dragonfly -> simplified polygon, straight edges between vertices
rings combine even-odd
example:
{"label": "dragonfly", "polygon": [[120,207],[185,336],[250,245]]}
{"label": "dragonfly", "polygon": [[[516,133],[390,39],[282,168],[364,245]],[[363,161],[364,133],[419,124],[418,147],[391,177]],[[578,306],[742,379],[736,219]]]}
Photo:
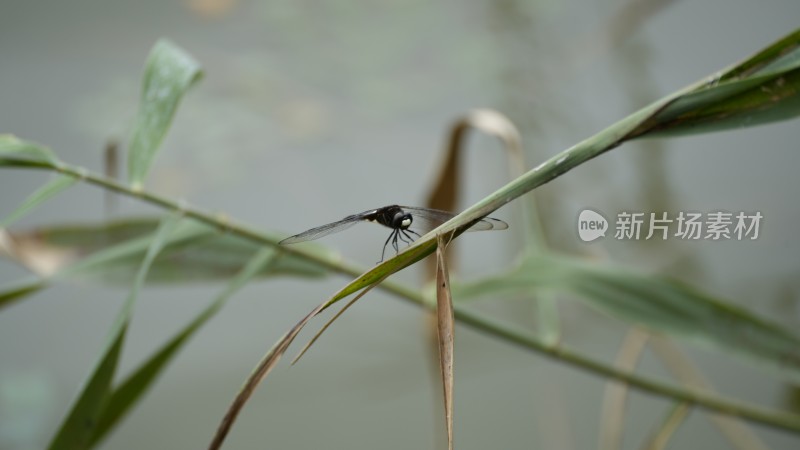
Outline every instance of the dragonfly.
{"label": "dragonfly", "polygon": [[[393,230],[384,244],[380,263],[384,260],[386,249],[390,242],[395,251],[399,253],[399,241],[409,245],[418,237],[444,223],[456,215],[452,213],[434,209],[396,205],[390,205],[347,216],[341,220],[310,229],[280,241],[280,245],[293,244],[318,239],[328,235],[342,231],[360,222],[375,222]],[[503,230],[508,228],[508,224],[502,220],[486,217],[473,224],[467,231]]]}

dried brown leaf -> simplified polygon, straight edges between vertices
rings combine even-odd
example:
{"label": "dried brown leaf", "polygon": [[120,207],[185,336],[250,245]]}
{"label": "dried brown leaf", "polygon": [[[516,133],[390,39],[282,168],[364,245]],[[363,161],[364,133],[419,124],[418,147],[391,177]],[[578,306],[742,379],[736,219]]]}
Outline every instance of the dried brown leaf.
{"label": "dried brown leaf", "polygon": [[[279,361],[298,334],[310,320],[331,304],[333,300],[329,299],[316,307],[281,337],[265,355],[256,367],[230,406],[219,426],[215,435],[209,446],[209,450],[215,450],[220,448],[231,428],[245,404],[250,398],[258,386],[266,377]],[[322,333],[330,323],[343,313],[345,309],[383,281],[389,275],[387,274],[363,290],[330,321],[312,340],[295,359],[294,364]],[[335,298],[340,294],[338,293],[331,298]]]}
{"label": "dried brown leaf", "polygon": [[453,399],[454,377],[453,369],[454,339],[454,317],[448,269],[445,254],[447,243],[443,235],[438,235],[437,240],[436,260],[437,264],[436,277],[438,337],[444,399],[446,427],[449,449],[453,450]]}
{"label": "dried brown leaf", "polygon": [[258,386],[279,361],[291,343],[300,331],[311,318],[318,312],[319,308],[318,306],[278,340],[262,359],[256,367],[230,406],[219,426],[216,433],[209,446],[209,450],[215,450],[220,448],[232,426],[245,404],[250,398]]}

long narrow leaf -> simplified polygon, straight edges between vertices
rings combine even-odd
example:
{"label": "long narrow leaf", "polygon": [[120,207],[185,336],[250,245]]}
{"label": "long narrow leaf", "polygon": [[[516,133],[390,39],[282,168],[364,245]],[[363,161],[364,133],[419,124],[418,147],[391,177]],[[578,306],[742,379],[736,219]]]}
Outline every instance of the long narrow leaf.
{"label": "long narrow leaf", "polygon": [[[102,250],[65,268],[57,273],[53,278],[60,278],[86,276],[91,276],[96,273],[114,276],[108,272],[122,261],[127,261],[132,258],[140,260],[149,254],[153,239],[151,235],[123,242],[119,244]],[[177,226],[177,230],[172,234],[166,245],[171,246],[189,245],[191,243],[211,236],[214,232],[206,227],[199,227],[191,221],[186,221]],[[141,266],[131,281],[136,283],[141,272]],[[163,224],[153,232],[157,232]]]}
{"label": "long narrow leaf", "polygon": [[[47,226],[9,232],[10,256],[39,275],[47,275],[54,270],[66,270],[69,265],[80,264],[82,260],[124,242],[139,242],[138,251],[129,251],[127,256],[119,255],[101,265],[94,265],[74,275],[104,284],[128,285],[132,282],[146,248],[146,238],[158,227],[158,219],[154,217],[141,218],[129,218],[112,222]],[[192,220],[182,223],[176,235],[198,233],[190,239],[172,239],[155,260],[148,274],[147,283],[193,283],[223,280],[228,281],[252,256],[259,246],[241,237]],[[286,275],[309,277],[320,277],[327,274],[327,270],[320,265],[294,255],[287,253],[266,268],[257,276]],[[63,257],[56,260],[51,255],[58,255]]]}
{"label": "long narrow leaf", "polygon": [[230,282],[218,297],[181,331],[157,351],[114,390],[101,415],[95,433],[92,437],[92,445],[101,441],[147,391],[152,384],[192,336],[220,310],[232,295],[245,285],[266,266],[275,262],[277,254],[274,248],[267,247],[256,253]]}
{"label": "long narrow leaf", "polygon": [[12,160],[26,160],[32,162],[55,163],[56,158],[52,151],[40,145],[27,141],[21,140],[14,136],[9,134],[0,134],[0,166],[3,165],[5,159]]}
{"label": "long narrow leaf", "polygon": [[[151,240],[150,234],[157,229],[158,223],[148,219],[140,221],[125,221],[98,227],[58,227],[37,229],[30,232],[11,236],[17,247],[0,249],[0,253],[4,253],[38,273],[42,278],[0,289],[0,309],[46,287],[57,280],[76,278],[114,284],[131,283],[136,276],[136,264],[145,256]],[[146,282],[167,282],[172,283],[229,279],[236,269],[246,263],[256,247],[251,243],[192,220],[186,220],[179,225],[152,264]],[[256,275],[260,277],[284,274],[308,277],[320,277],[327,273],[323,267],[293,255],[285,254],[265,267]],[[80,255],[85,252],[92,253],[65,266],[53,262],[49,252],[59,255]],[[28,254],[24,244],[30,238],[35,240],[32,251],[38,254]],[[47,270],[38,269],[38,265],[47,266]],[[44,259],[40,264],[36,258]]]}
{"label": "long narrow leaf", "polygon": [[793,118],[800,114],[800,67],[791,67],[780,73],[755,76],[741,80],[735,80],[713,86],[678,98],[652,117],[645,126],[651,127],[646,136],[682,135],[754,126]]}
{"label": "long narrow leaf", "polygon": [[153,237],[134,284],[126,301],[112,326],[110,335],[98,363],[87,380],[73,406],[48,447],[52,450],[88,448],[100,419],[101,412],[110,395],[112,383],[121,352],[126,332],[140,288],[143,283],[150,265],[170,234],[178,223],[180,216],[172,215],[166,218]]}
{"label": "long narrow leaf", "polygon": [[675,97],[640,125],[633,135],[678,135],[752,126],[796,117],[800,112],[800,28],[744,61],[696,86],[688,92]]}
{"label": "long narrow leaf", "polygon": [[216,431],[207,450],[216,450],[220,448],[224,442],[230,430],[242,409],[260,383],[269,373],[273,369],[304,324],[313,316],[309,315],[301,321],[302,325],[294,327],[281,337],[270,349],[264,356],[248,378],[244,385],[231,404]]}
{"label": "long narrow leaf", "polygon": [[[47,287],[56,280],[73,277],[90,276],[100,276],[122,261],[142,260],[152,242],[152,235],[125,241],[96,252],[74,264],[63,268],[51,276],[22,283],[0,291],[0,308],[4,307],[29,295]],[[214,232],[208,228],[192,226],[192,222],[188,221],[171,235],[169,245],[175,245],[188,244],[209,235]]]}
{"label": "long narrow leaf", "polygon": [[[252,396],[258,386],[278,363],[288,348],[300,332],[311,319],[333,302],[328,300],[315,308],[304,317],[276,342],[264,356],[250,375],[229,407],[218,428],[209,446],[209,450],[215,450],[221,447],[243,407]],[[385,277],[360,292],[352,301],[355,302],[380,283]]]}
{"label": "long narrow leaf", "polygon": [[754,74],[763,74],[783,70],[788,65],[793,65],[796,63],[790,58],[784,56],[791,53],[796,59],[799,55],[796,51],[800,46],[800,27],[798,29],[790,33],[761,50],[754,55],[724,71],[718,76],[718,80],[721,82],[744,77]]}
{"label": "long narrow leaf", "polygon": [[70,187],[78,180],[68,175],[61,175],[49,182],[33,193],[13,212],[0,222],[0,228],[4,228],[9,226],[13,223],[18,220],[37,206],[47,200]]}
{"label": "long narrow leaf", "polygon": [[0,292],[0,308],[4,307],[15,301],[17,301],[42,289],[46,286],[46,281],[42,280],[37,280],[30,282],[22,283],[6,289]]}
{"label": "long narrow leaf", "polygon": [[446,243],[443,236],[439,235],[436,253],[436,285],[437,307],[437,325],[440,361],[443,389],[444,405],[446,428],[446,433],[448,440],[448,449],[453,450],[454,446],[453,419],[453,400],[454,378],[453,366],[454,348],[454,316],[447,262],[445,257]]}
{"label": "long narrow leaf", "polygon": [[698,291],[682,283],[660,276],[642,274],[616,267],[591,264],[572,258],[552,256],[530,257],[509,273],[456,288],[456,298],[532,289],[550,291],[571,292],[590,306],[632,324],[636,324],[713,349],[719,349],[774,369],[779,373],[800,381],[800,338],[774,324],[768,322],[747,311]]}
{"label": "long narrow leaf", "polygon": [[140,104],[134,130],[129,148],[128,169],[129,181],[133,187],[137,188],[141,186],[162,141],[168,130],[180,100],[188,90],[202,75],[199,64],[186,52],[167,40],[161,40],[153,48],[148,58],[145,69]]}
{"label": "long narrow leaf", "polygon": [[363,294],[355,297],[351,300],[327,321],[297,354],[292,361],[290,365],[295,365],[317,341],[328,328],[358,300],[359,300]]}

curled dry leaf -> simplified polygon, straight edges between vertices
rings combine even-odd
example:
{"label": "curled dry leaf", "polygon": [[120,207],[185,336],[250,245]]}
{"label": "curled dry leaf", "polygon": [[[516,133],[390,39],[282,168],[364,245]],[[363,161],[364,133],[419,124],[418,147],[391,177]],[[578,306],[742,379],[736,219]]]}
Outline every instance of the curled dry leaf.
{"label": "curled dry leaf", "polygon": [[4,256],[14,260],[41,277],[49,277],[64,267],[76,261],[81,256],[73,249],[51,245],[43,240],[34,233],[24,233],[16,234],[0,228],[0,256]]}

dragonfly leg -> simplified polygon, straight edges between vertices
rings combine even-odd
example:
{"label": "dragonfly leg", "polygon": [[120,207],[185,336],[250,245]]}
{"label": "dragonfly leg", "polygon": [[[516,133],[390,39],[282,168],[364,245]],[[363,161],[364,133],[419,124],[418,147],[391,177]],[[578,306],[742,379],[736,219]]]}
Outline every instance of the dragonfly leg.
{"label": "dragonfly leg", "polygon": [[398,240],[399,233],[399,229],[396,229],[393,233],[394,238],[393,238],[392,243],[394,250],[395,248],[396,254],[399,253]]}
{"label": "dragonfly leg", "polygon": [[[408,240],[409,241],[404,241],[410,246],[413,241],[416,239],[411,236],[406,232],[411,230],[401,230],[401,232]],[[412,233],[414,232],[412,231],[411,231]]]}
{"label": "dragonfly leg", "polygon": [[408,237],[410,237],[401,230],[398,230],[399,232],[398,236],[400,240],[408,245],[410,245],[411,241],[407,240]]}
{"label": "dragonfly leg", "polygon": [[385,252],[386,248],[389,243],[389,242],[395,234],[396,231],[393,231],[387,239],[383,247],[381,260],[377,264],[382,263],[385,257]]}

